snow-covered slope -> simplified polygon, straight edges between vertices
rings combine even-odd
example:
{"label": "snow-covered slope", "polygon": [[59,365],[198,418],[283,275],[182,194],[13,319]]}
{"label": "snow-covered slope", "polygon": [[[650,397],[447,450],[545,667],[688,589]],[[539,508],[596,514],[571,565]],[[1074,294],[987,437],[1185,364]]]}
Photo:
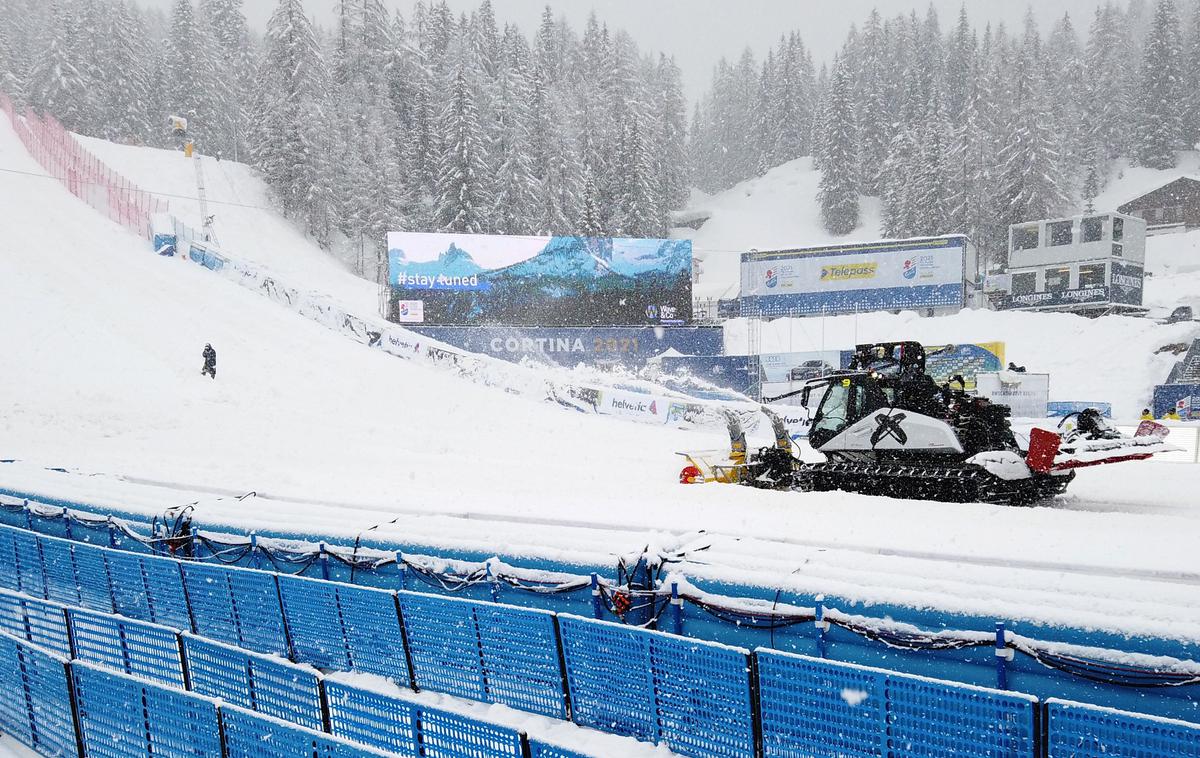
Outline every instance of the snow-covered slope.
{"label": "snow-covered slope", "polygon": [[[801,158],[771,169],[763,176],[743,182],[725,191],[709,196],[696,193],[688,211],[708,213],[710,217],[697,232],[685,229],[676,230],[674,236],[692,239],[694,255],[700,262],[700,273],[694,285],[694,296],[701,298],[737,297],[740,254],[749,249],[766,249],[823,244],[840,240],[823,229],[817,199],[821,173],[813,169],[811,158]],[[880,206],[877,199],[863,197],[861,201],[860,225],[849,238],[868,240],[880,238]]]}
{"label": "snow-covered slope", "polygon": [[[682,487],[676,450],[722,447],[722,437],[581,414],[489,389],[354,343],[233,282],[191,264],[153,255],[146,243],[98,216],[50,180],[0,173],[5,225],[0,238],[0,398],[0,458],[23,461],[0,465],[0,484],[153,514],[174,503],[196,501],[201,523],[311,533],[346,540],[377,524],[376,539],[582,560],[636,550],[649,543],[671,547],[712,543],[686,565],[689,576],[751,583],[798,592],[831,592],[862,601],[903,603],[1200,640],[1200,610],[1189,604],[1191,585],[1160,582],[1160,575],[1200,577],[1200,556],[1191,546],[1200,510],[1176,489],[1200,487],[1200,467],[1149,464],[1085,473],[1059,508],[1022,509],[898,501],[836,493],[792,494],[719,486]],[[229,250],[279,268],[290,284],[352,300],[358,287],[270,211],[245,209],[241,233],[217,228]],[[138,180],[154,190],[176,170],[172,153],[110,148],[146,165]],[[22,171],[41,172],[0,119],[0,164]],[[218,350],[218,380],[200,377],[200,349],[208,341]],[[231,191],[245,198],[258,181],[230,164]],[[215,496],[253,489],[265,496],[246,502]],[[1141,599],[1131,618],[1129,597]],[[55,465],[79,474],[45,471]]]}
{"label": "snow-covered slope", "polygon": [[[296,287],[302,282],[319,283],[320,291],[333,297],[353,312],[365,316],[379,312],[377,286],[354,275],[300,232],[295,225],[275,212],[266,186],[255,171],[245,164],[205,157],[201,161],[205,192],[218,242],[223,249],[234,252],[239,260],[255,264]],[[169,203],[171,213],[188,226],[199,230],[204,226],[199,203],[195,163],[178,151],[129,146],[76,135],[81,144],[111,167],[147,191],[163,196]]]}

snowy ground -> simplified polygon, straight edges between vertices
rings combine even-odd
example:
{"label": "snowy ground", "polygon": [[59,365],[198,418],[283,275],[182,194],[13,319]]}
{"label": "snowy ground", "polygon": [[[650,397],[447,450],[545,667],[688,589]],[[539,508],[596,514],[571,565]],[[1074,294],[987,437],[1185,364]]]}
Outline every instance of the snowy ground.
{"label": "snowy ground", "polygon": [[[1200,507],[1180,495],[1200,486],[1200,466],[1148,462],[1081,473],[1069,496],[1055,507],[1030,509],[909,502],[841,494],[797,494],[677,485],[678,450],[723,447],[723,435],[670,429],[573,413],[448,377],[444,373],[363,348],[197,266],[151,255],[145,243],[99,217],[53,182],[4,173],[0,182],[8,224],[0,240],[0,323],[21,325],[1,330],[0,457],[23,461],[0,465],[0,484],[149,513],[197,498],[202,522],[352,537],[371,526],[396,519],[377,534],[442,546],[589,561],[636,549],[648,541],[685,552],[709,545],[688,575],[845,596],[1200,640],[1200,610],[1194,602],[1200,559],[1193,547]],[[217,229],[230,252],[276,267],[292,284],[329,292],[353,309],[373,306],[374,287],[348,277],[272,214],[245,209],[245,220]],[[113,147],[107,156],[123,172],[144,160],[142,183],[185,182],[172,153]],[[26,171],[39,170],[0,121],[0,164]],[[218,381],[200,377],[200,349],[208,341],[218,349]],[[229,163],[230,191],[244,198],[262,188]],[[1013,356],[1031,364],[1057,352],[1049,346]],[[969,338],[1007,338],[964,321]],[[218,496],[249,489],[261,496],[243,503]],[[1099,379],[1087,392],[1110,394]],[[76,474],[44,471],[45,466],[67,467]]]}

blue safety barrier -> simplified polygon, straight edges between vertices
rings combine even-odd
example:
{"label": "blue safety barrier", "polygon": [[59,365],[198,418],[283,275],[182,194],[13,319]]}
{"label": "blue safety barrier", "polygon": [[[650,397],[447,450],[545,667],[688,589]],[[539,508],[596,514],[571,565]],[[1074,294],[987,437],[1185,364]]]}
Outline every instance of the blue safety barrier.
{"label": "blue safety barrier", "polygon": [[324,727],[321,697],[321,675],[310,668],[275,658],[245,651],[230,646],[184,634],[182,639],[190,689],[200,694],[220,699],[259,713],[283,719],[307,728],[319,730]]}
{"label": "blue safety barrier", "polygon": [[129,617],[191,632],[191,620],[183,585],[179,562],[168,558],[138,554],[122,551],[108,551],[105,556],[110,576],[121,578],[112,584],[113,599],[116,612]]}
{"label": "blue safety barrier", "polygon": [[331,679],[325,679],[325,687],[331,734],[382,749],[408,755],[439,756],[447,758],[520,758],[523,754],[523,732],[436,708],[425,707],[415,701],[388,694],[360,689]]}
{"label": "blue safety barrier", "polygon": [[182,688],[185,683],[176,633],[169,628],[135,620],[75,609],[66,609],[74,658],[167,685]]}
{"label": "blue safety barrier", "polygon": [[40,753],[49,756],[77,756],[72,706],[65,658],[43,650],[34,645],[6,634],[0,634],[0,711],[0,730]]}
{"label": "blue safety barrier", "polygon": [[270,573],[220,565],[186,562],[181,564],[194,630],[199,635],[264,654],[289,655],[287,639],[275,576]]}
{"label": "blue safety barrier", "polygon": [[561,747],[535,738],[528,738],[527,742],[529,749],[529,758],[594,758],[591,755]]}
{"label": "blue safety barrier", "polygon": [[[80,598],[80,605],[85,608],[104,613],[112,613],[114,609],[112,597],[111,580],[105,558],[106,549],[81,543],[72,543],[72,555]],[[43,540],[52,539],[43,537]]]}
{"label": "blue safety barrier", "polygon": [[347,741],[321,732],[305,728],[223,703],[220,707],[222,732],[225,744],[225,758],[387,758],[393,754]]}
{"label": "blue safety barrier", "polygon": [[920,755],[1005,756],[1034,758],[1036,747],[1035,714],[1036,697],[895,673],[885,670],[760,649],[755,652],[758,675],[758,694],[764,756],[804,755],[815,756],[866,755],[881,756]]}
{"label": "blue safety barrier", "polygon": [[[661,743],[683,755],[912,755],[1033,756],[1039,748],[1052,756],[1199,756],[1200,725],[1061,701],[1047,705],[1043,742],[1035,728],[1036,697],[767,650],[755,652],[606,622],[481,602],[367,588],[209,565],[185,578],[193,564],[138,554],[133,565],[108,560],[115,551],[4,528],[0,528],[0,572],[11,585],[58,598],[72,598],[68,583],[87,566],[103,566],[103,576],[77,596],[103,605],[102,588],[132,575],[145,596],[121,595],[120,609],[179,617],[179,604],[167,596],[197,594],[181,627],[241,624],[255,609],[252,588],[281,614],[295,620],[295,657],[327,649],[350,669],[401,671],[394,693],[359,690],[347,683],[323,681],[328,708],[321,710],[322,677],[311,669],[184,633],[185,661],[176,629],[0,590],[0,693],[0,724],[21,736],[40,717],[62,720],[63,657],[70,652],[84,670],[99,665],[135,676],[138,686],[152,687],[145,679],[179,688],[189,681],[192,688],[285,720],[301,731],[339,722],[342,738],[364,740],[378,748],[434,755],[578,755],[522,736],[522,732],[417,703],[401,695],[407,679],[406,634],[418,685],[526,709],[564,715],[563,674],[576,723]],[[172,718],[170,708],[140,690],[131,713],[144,720]],[[287,744],[323,748],[288,731]],[[1187,671],[1154,673],[1156,683],[1170,675],[1186,684]],[[133,753],[95,751],[86,755],[148,754],[125,743]],[[161,742],[149,755],[175,754]],[[759,739],[755,741],[755,705],[759,715]],[[142,736],[149,747],[155,738],[150,729]],[[38,649],[41,644],[60,651],[60,656]]]}
{"label": "blue safety barrier", "polygon": [[32,532],[21,530],[4,530],[0,537],[0,587],[40,598],[45,598],[45,586],[44,571],[38,541],[38,536]]}
{"label": "blue safety barrier", "polygon": [[409,676],[394,592],[291,576],[278,576],[278,582],[294,660],[322,668],[346,671],[352,670],[384,676],[405,686],[409,686]]}
{"label": "blue safety barrier", "polygon": [[133,756],[187,756],[191,758],[222,758],[220,727],[216,701],[197,695],[75,661],[70,664],[83,753],[88,758],[129,758]]}
{"label": "blue safety barrier", "polygon": [[577,723],[664,744],[683,755],[740,756],[754,754],[754,736],[748,652],[741,649],[595,620],[563,615],[559,620],[573,718]]}
{"label": "blue safety barrier", "polygon": [[1126,712],[1051,698],[1046,703],[1047,729],[1046,758],[1144,758],[1166,756],[1177,758],[1200,758],[1200,724],[1190,723]]}
{"label": "blue safety barrier", "polygon": [[401,591],[397,594],[402,613],[415,682],[418,687],[485,702],[500,703],[519,709],[558,718],[566,718],[562,669],[559,657],[554,613],[545,611]]}
{"label": "blue safety barrier", "polygon": [[56,654],[66,657],[71,655],[64,605],[49,601],[39,600],[5,590],[0,590],[0,630],[17,638],[31,643]]}

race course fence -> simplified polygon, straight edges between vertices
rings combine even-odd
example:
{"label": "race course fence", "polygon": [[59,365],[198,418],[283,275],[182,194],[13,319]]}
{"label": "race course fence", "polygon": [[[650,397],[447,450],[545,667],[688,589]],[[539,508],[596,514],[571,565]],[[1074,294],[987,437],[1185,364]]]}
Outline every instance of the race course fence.
{"label": "race course fence", "polygon": [[145,239],[151,239],[151,221],[154,214],[168,212],[168,202],[146,191],[106,165],[88,151],[51,114],[39,114],[30,108],[20,114],[9,97],[0,91],[0,108],[10,120],[18,137],[29,153],[48,175],[56,179],[71,193],[111,220],[127,228]]}
{"label": "race course fence", "polygon": [[[370,755],[482,756],[584,755],[528,736],[525,731],[415,700],[414,687],[456,691],[479,702],[492,702],[659,744],[686,756],[911,755],[1077,756],[1147,755],[1200,757],[1200,725],[961,684],[765,649],[752,651],[591,619],[491,603],[368,588],[215,565],[203,582],[218,587],[194,604],[185,589],[188,561],[141,555],[153,569],[116,573],[127,553],[0,526],[0,684],[9,695],[0,707],[0,729],[46,755],[114,756],[165,755],[365,756]],[[243,649],[237,623],[221,631],[224,641],[195,634],[217,604],[226,618],[237,617],[235,596],[219,589],[244,584],[248,574],[291,596],[277,605],[289,658]],[[175,627],[122,614],[163,615],[184,622]],[[102,607],[90,609],[46,599],[64,594]],[[130,586],[141,587],[144,602],[116,601]],[[291,621],[302,619],[304,644],[294,644]],[[182,597],[149,593],[149,586],[174,587]]]}

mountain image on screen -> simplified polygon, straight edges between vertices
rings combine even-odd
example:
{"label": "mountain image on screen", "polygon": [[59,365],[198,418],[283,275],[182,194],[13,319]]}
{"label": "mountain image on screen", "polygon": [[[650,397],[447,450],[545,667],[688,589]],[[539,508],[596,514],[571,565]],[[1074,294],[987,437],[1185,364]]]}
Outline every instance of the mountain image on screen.
{"label": "mountain image on screen", "polygon": [[[686,323],[691,317],[691,241],[671,240],[552,237],[536,255],[501,267],[485,270],[471,255],[471,235],[461,235],[435,261],[409,262],[400,248],[391,248],[392,263],[406,276],[459,277],[478,275],[478,285],[469,289],[435,287],[419,291],[424,303],[425,323],[460,325],[641,325],[649,323]],[[392,299],[405,299],[399,290]]]}

